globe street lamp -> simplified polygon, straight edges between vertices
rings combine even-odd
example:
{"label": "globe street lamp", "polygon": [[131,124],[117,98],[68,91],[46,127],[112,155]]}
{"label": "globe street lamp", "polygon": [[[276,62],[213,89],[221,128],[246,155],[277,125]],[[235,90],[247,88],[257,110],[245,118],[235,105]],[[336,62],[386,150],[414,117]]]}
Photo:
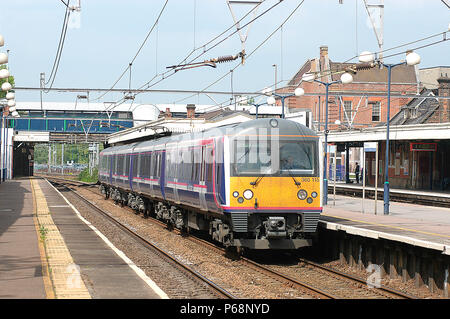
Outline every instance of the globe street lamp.
{"label": "globe street lamp", "polygon": [[0,64],[6,64],[8,61],[8,55],[4,53],[0,53]]}
{"label": "globe street lamp", "polygon": [[0,69],[0,79],[2,79],[9,78],[10,74],[9,70],[7,69]]}
{"label": "globe street lamp", "polygon": [[327,161],[328,141],[327,139],[328,135],[328,103],[329,87],[334,84],[340,83],[344,84],[348,84],[352,82],[353,78],[351,74],[346,72],[342,74],[340,80],[336,81],[328,82],[323,82],[316,79],[316,75],[313,73],[306,73],[302,76],[302,80],[308,82],[313,82],[311,81],[317,82],[324,85],[326,89],[326,110],[325,129],[324,133],[325,139],[324,163],[323,168],[323,205],[327,205],[328,197],[328,159]]}
{"label": "globe street lamp", "polygon": [[407,52],[406,61],[398,63],[392,64],[386,64],[379,61],[375,61],[374,55],[367,51],[361,53],[358,61],[367,63],[370,62],[376,62],[376,64],[381,65],[387,68],[388,72],[388,90],[387,103],[386,134],[385,164],[385,179],[383,196],[384,202],[384,214],[387,215],[389,214],[389,177],[388,173],[389,155],[389,133],[390,111],[390,104],[391,82],[391,71],[394,67],[405,64],[411,66],[416,65],[420,63],[420,57],[417,53],[413,52]]}
{"label": "globe street lamp", "polygon": [[294,96],[298,96],[297,97],[304,95],[305,91],[301,88],[296,88],[293,94],[291,94],[281,95],[276,93],[272,93],[272,96],[269,96],[267,99],[267,104],[271,105],[275,104],[276,100],[275,100],[274,96],[278,97],[281,99],[282,107],[282,117],[280,118],[285,118],[284,106],[284,102],[286,98]]}

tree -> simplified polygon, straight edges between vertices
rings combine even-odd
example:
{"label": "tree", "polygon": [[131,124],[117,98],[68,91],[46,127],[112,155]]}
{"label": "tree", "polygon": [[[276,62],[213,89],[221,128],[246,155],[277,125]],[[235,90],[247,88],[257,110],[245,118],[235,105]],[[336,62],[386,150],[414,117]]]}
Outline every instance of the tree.
{"label": "tree", "polygon": [[[15,86],[14,77],[10,75],[8,79],[0,79],[0,87],[5,82],[9,82],[12,86],[13,87]],[[0,99],[4,99],[6,95],[7,92],[2,90],[0,90]],[[5,65],[0,65],[0,69],[5,69],[8,67]]]}

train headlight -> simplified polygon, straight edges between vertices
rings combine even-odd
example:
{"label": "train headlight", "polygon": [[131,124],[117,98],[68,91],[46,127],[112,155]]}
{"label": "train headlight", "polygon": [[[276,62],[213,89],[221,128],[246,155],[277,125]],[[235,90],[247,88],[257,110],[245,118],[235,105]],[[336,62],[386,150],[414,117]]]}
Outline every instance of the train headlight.
{"label": "train headlight", "polygon": [[305,200],[307,198],[308,194],[306,190],[304,190],[302,189],[298,191],[297,196],[300,200]]}
{"label": "train headlight", "polygon": [[237,198],[239,196],[239,192],[235,191],[233,193],[233,197]]}
{"label": "train headlight", "polygon": [[253,195],[253,192],[250,190],[248,189],[244,191],[243,194],[244,198],[247,200],[248,200],[252,199]]}
{"label": "train headlight", "polygon": [[271,119],[269,122],[271,126],[275,128],[276,127],[278,127],[278,121],[275,119]]}
{"label": "train headlight", "polygon": [[316,193],[315,191],[311,193],[311,196],[314,198],[316,198],[318,194],[317,195],[317,191]]}

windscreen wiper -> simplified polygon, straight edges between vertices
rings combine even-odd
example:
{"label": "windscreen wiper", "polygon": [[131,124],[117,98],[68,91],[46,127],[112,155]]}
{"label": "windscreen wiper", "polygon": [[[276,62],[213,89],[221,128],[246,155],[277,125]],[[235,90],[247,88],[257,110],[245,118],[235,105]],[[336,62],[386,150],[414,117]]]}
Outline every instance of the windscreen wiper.
{"label": "windscreen wiper", "polygon": [[256,187],[258,183],[262,180],[265,175],[261,176],[259,176],[255,181],[251,182],[250,181],[250,185],[254,186]]}
{"label": "windscreen wiper", "polygon": [[[263,174],[262,176],[256,177],[258,178],[254,181],[249,183],[251,184],[249,185],[255,186],[255,188],[258,184],[267,174]],[[269,172],[270,175],[270,168],[269,166],[269,170],[266,170],[266,173]]]}
{"label": "windscreen wiper", "polygon": [[296,180],[292,173],[291,169],[287,168],[283,168],[281,169],[286,169],[288,172],[289,176],[293,179],[296,186],[298,187],[302,184]]}

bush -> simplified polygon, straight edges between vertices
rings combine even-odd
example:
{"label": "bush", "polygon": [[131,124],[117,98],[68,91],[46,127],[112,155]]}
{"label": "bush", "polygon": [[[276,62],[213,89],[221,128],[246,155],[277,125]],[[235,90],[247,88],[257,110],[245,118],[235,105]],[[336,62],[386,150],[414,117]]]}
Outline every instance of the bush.
{"label": "bush", "polygon": [[78,176],[78,180],[81,181],[87,182],[94,183],[98,181],[98,168],[94,168],[92,171],[92,175],[89,174],[89,168],[84,168],[86,169],[82,170]]}

